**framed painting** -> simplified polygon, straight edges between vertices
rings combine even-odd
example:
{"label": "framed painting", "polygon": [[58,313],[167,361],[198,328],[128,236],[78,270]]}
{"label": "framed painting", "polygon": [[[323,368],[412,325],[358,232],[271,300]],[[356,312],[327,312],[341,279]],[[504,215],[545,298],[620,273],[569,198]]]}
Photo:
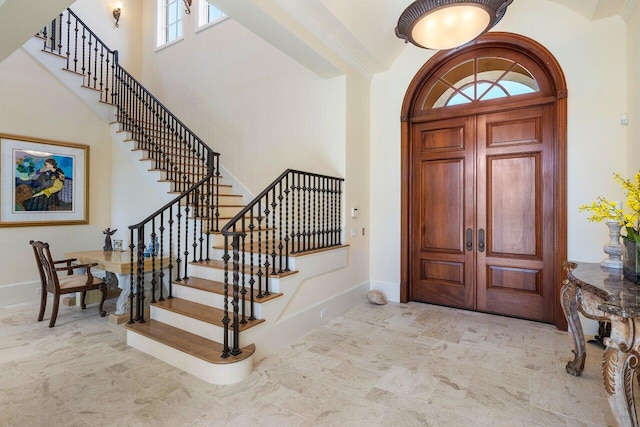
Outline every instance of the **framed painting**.
{"label": "framed painting", "polygon": [[4,134],[0,134],[0,227],[88,224],[88,210],[89,204],[88,193],[89,183],[88,178],[89,146]]}

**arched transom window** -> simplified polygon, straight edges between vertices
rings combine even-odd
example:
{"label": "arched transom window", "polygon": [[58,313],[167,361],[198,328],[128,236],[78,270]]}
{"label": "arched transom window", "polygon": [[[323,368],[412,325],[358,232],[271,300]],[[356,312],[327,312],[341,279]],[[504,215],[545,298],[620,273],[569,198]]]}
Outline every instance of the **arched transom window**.
{"label": "arched transom window", "polygon": [[483,101],[539,92],[540,88],[533,74],[523,65],[514,60],[501,57],[477,57],[463,62],[457,65],[438,78],[429,90],[422,106],[422,110],[454,106],[471,103],[475,101]]}

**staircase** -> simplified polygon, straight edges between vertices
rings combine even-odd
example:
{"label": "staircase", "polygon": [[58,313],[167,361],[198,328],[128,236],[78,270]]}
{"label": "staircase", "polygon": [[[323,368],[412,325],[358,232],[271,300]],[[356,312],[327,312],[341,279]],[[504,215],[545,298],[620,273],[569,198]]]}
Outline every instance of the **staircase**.
{"label": "staircase", "polygon": [[[298,325],[288,325],[284,314],[288,305],[303,281],[347,266],[347,248],[341,244],[342,179],[301,171],[287,170],[249,203],[243,203],[243,197],[235,193],[232,185],[226,183],[219,164],[220,155],[207,146],[118,63],[118,53],[108,48],[71,10],[66,10],[23,48],[60,79],[112,126],[117,143],[126,144],[165,188],[171,199],[165,205],[137,224],[129,226],[132,276],[127,341],[129,345],[214,384],[229,384],[243,380],[251,373],[254,362],[305,330]],[[143,259],[151,258],[152,270],[145,270]],[[144,318],[147,304],[150,308],[150,319]],[[144,287],[145,292],[133,292]]]}

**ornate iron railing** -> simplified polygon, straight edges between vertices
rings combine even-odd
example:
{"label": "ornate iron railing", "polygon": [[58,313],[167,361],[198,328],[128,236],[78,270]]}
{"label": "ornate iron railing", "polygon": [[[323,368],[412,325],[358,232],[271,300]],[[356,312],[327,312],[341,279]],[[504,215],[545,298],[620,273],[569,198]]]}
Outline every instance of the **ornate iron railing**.
{"label": "ornate iron railing", "polygon": [[[131,272],[137,273],[131,275],[130,309],[130,322],[145,322],[144,311],[145,292],[134,293],[135,289],[143,289],[145,270],[151,277],[151,303],[159,294],[159,301],[164,299],[164,288],[158,285],[168,276],[169,282],[187,277],[188,261],[196,262],[210,259],[210,232],[219,231],[219,154],[213,151],[118,63],[118,51],[111,50],[72,10],[68,9],[57,17],[38,34],[44,41],[43,50],[63,57],[66,61],[66,69],[84,76],[83,86],[100,91],[100,101],[117,106],[117,117],[121,130],[129,132],[137,150],[142,150],[146,159],[152,160],[152,170],[160,171],[163,180],[171,183],[173,192],[180,194],[140,223],[130,226]],[[171,285],[167,297],[171,298]],[[137,299],[134,305],[134,294]]]}
{"label": "ornate iron railing", "polygon": [[[224,329],[223,358],[241,353],[239,341],[240,325],[254,318],[254,291],[258,291],[255,298],[260,299],[271,294],[269,278],[290,273],[290,256],[341,245],[341,200],[343,179],[289,169],[282,174],[222,228],[224,239],[224,287],[225,299],[223,325]],[[229,299],[233,302],[232,325],[228,304]],[[249,294],[249,310],[247,314],[247,294]],[[228,342],[230,330],[232,334],[232,344]],[[229,281],[229,272],[232,272],[232,282]]]}
{"label": "ornate iron railing", "polygon": [[[130,226],[131,274],[129,301],[131,306],[129,322],[145,322],[144,308],[146,295],[136,289],[144,289],[145,273],[150,277],[152,302],[165,300],[164,282],[168,282],[167,298],[172,298],[171,281],[180,281],[188,277],[188,264],[210,261],[211,233],[219,231],[219,154],[212,150],[118,63],[118,52],[108,47],[68,8],[38,34],[44,41],[44,50],[66,58],[66,69],[84,76],[84,86],[100,91],[100,101],[117,106],[117,118],[122,130],[131,133],[136,149],[141,150],[179,195],[138,224]],[[254,289],[258,300],[271,294],[270,278],[290,272],[290,256],[341,245],[341,200],[343,179],[288,169],[252,201],[221,230],[224,237],[224,330],[223,357],[240,354],[239,341],[240,325],[254,319]],[[233,314],[229,314],[229,300],[233,306]],[[234,276],[229,283],[230,270]],[[247,313],[247,292],[249,296]]]}

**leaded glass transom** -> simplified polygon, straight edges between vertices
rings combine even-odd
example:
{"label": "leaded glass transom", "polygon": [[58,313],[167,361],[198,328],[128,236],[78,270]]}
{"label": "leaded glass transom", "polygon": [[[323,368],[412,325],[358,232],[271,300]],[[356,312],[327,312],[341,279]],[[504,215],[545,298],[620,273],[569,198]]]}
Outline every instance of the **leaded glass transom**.
{"label": "leaded glass transom", "polygon": [[424,101],[422,109],[439,108],[466,104],[476,101],[484,101],[521,95],[541,91],[538,83],[532,74],[522,65],[510,59],[497,57],[482,57],[471,59],[459,64],[445,73],[433,84]]}

